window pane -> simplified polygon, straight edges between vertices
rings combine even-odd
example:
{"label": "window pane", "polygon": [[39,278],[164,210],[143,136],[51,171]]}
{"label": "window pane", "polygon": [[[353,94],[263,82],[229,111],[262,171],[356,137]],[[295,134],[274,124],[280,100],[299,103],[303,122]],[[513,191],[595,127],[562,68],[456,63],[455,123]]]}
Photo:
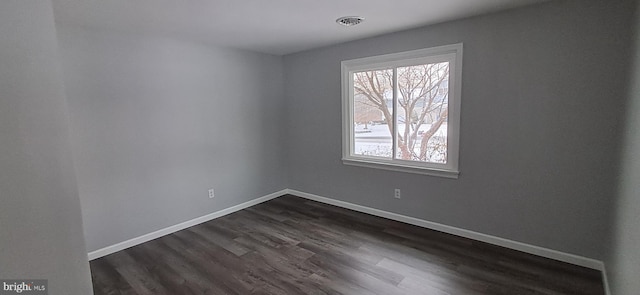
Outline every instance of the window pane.
{"label": "window pane", "polygon": [[353,74],[354,96],[353,121],[354,147],[353,154],[358,155],[373,156],[380,157],[391,158],[393,153],[392,129],[393,115],[392,111],[393,97],[393,69],[382,70],[359,72]]}
{"label": "window pane", "polygon": [[449,83],[449,62],[438,63],[401,67],[397,68],[398,89],[397,96],[397,152],[396,156],[398,159],[447,164],[447,131]]}

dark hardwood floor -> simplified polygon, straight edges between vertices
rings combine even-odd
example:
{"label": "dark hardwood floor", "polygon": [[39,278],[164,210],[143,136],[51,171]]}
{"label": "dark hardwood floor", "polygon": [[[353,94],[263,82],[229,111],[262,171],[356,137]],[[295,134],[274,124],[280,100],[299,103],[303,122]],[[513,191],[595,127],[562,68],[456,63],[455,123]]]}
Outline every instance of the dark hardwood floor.
{"label": "dark hardwood floor", "polygon": [[600,272],[418,227],[291,196],[284,196],[255,206],[95,260],[90,263],[95,294],[378,294],[382,295],[405,294],[415,295],[422,294],[604,294]]}

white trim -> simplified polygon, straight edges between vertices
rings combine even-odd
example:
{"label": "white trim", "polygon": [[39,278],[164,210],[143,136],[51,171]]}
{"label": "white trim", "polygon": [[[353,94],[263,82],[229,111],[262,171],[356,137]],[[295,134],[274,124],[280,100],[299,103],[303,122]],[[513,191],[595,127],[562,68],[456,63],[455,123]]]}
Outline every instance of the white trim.
{"label": "white trim", "polygon": [[212,220],[261,203],[281,196],[287,194],[289,190],[285,189],[246,202],[199,217],[171,226],[134,238],[109,246],[88,253],[88,259],[92,260],[120,251],[146,242],[202,223]]}
{"label": "white trim", "polygon": [[515,241],[446,225],[377,209],[342,201],[316,195],[291,189],[286,189],[287,193],[292,195],[344,208],[410,224],[454,235],[484,242],[531,254],[601,271],[604,273],[604,262],[597,260],[546,248]]}
{"label": "white trim", "polygon": [[389,219],[414,225],[487,243],[504,247],[539,256],[601,271],[606,294],[611,295],[610,291],[605,266],[602,261],[532,245],[450,226],[368,207],[291,189],[284,189],[244,203],[240,204],[159,230],[109,246],[88,253],[88,259],[93,260],[146,242],[158,238],[235,212],[284,195],[289,194],[308,199]]}
{"label": "white trim", "polygon": [[[458,177],[459,157],[460,118],[463,50],[463,43],[459,43],[436,47],[362,58],[341,61],[342,113],[342,157],[343,164],[421,174],[453,178]],[[450,62],[448,108],[449,116],[447,122],[447,164],[412,161],[404,161],[396,158],[396,151],[397,133],[395,123],[393,127],[394,131],[392,137],[392,158],[373,158],[354,154],[353,113],[354,106],[353,73],[360,71],[365,71],[385,69],[394,69],[394,89],[397,88],[396,73],[397,67],[421,64],[444,62]],[[397,102],[397,92],[393,91],[393,104],[395,110]],[[394,122],[397,122],[398,111],[393,111]]]}
{"label": "white trim", "polygon": [[432,168],[427,169],[423,168],[419,168],[414,166],[405,165],[394,163],[388,163],[380,161],[370,160],[362,160],[359,158],[346,158],[342,160],[343,164],[347,165],[363,167],[382,169],[394,171],[419,174],[426,175],[443,177],[448,178],[457,179],[459,175],[458,171],[443,170]]}

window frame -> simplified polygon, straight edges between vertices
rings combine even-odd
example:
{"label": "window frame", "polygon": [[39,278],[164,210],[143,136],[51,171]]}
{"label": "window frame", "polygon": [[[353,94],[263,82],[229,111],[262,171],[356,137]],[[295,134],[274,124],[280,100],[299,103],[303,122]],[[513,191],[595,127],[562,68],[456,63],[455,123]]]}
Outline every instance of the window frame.
{"label": "window frame", "polygon": [[[342,161],[345,165],[349,165],[436,176],[451,178],[459,178],[459,151],[462,67],[463,43],[448,45],[355,59],[342,61],[341,66],[342,100],[342,125],[343,129],[342,140]],[[447,125],[447,164],[412,161],[397,159],[394,152],[390,159],[379,157],[359,155],[354,154],[355,133],[353,126],[354,94],[353,73],[357,72],[388,69],[394,69],[393,113],[394,121],[392,143],[392,149],[396,151],[397,134],[396,130],[397,120],[397,93],[396,68],[437,62],[450,61],[449,76],[448,112]]]}

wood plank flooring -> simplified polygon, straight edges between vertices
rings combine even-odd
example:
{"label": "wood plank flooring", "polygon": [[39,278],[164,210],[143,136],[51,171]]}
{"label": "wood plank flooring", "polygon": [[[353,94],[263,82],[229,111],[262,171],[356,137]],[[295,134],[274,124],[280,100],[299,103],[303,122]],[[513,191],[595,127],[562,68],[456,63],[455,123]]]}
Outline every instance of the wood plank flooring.
{"label": "wood plank flooring", "polygon": [[292,196],[284,196],[261,204],[95,260],[90,263],[95,294],[350,294],[409,295],[474,294],[604,294],[600,272],[430,230]]}

